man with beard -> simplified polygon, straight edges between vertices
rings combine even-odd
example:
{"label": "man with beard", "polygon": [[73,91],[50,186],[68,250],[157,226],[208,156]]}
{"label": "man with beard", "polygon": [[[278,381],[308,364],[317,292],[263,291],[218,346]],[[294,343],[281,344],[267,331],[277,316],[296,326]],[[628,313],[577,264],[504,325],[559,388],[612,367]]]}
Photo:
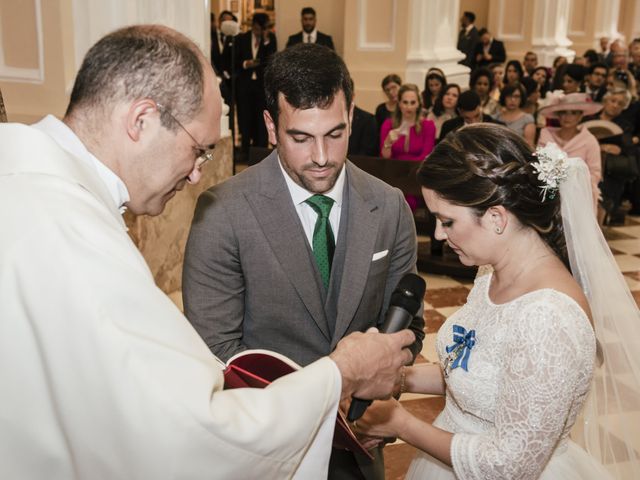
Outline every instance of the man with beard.
{"label": "man with beard", "polygon": [[314,43],[325,46],[333,50],[335,49],[331,36],[318,31],[316,27],[316,11],[311,7],[304,7],[301,12],[301,22],[303,30],[289,37],[286,47],[290,47],[299,43]]}
{"label": "man with beard", "polygon": [[[416,271],[416,236],[413,218],[402,192],[363,172],[346,159],[353,112],[352,80],[344,63],[334,51],[312,44],[299,44],[275,55],[265,71],[266,110],[264,116],[269,136],[276,149],[260,163],[203,193],[199,199],[186,249],[183,277],[183,295],[186,315],[214,353],[224,360],[246,349],[260,348],[278,351],[304,366],[331,352],[344,335],[382,324],[394,288],[405,274]],[[373,451],[379,460],[372,464],[348,451],[334,449],[328,478],[384,478],[380,448]],[[417,339],[411,348],[415,356],[421,349],[424,321],[420,310],[410,325]]]}

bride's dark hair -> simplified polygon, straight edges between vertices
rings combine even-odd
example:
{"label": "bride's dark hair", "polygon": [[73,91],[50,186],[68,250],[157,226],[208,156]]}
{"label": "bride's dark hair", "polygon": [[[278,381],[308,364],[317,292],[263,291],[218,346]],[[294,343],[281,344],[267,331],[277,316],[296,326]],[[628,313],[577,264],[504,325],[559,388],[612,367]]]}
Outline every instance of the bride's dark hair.
{"label": "bride's dark hair", "polygon": [[535,160],[531,147],[518,135],[506,127],[493,124],[473,124],[451,133],[438,145],[421,165],[417,173],[418,181],[422,187],[432,190],[445,200],[457,205],[472,208],[479,218],[491,207],[500,205],[512,213],[521,223],[536,230],[544,241],[549,245],[564,263],[568,264],[565,240],[561,217],[559,191],[551,199],[549,194],[542,200],[542,185],[530,163]]}

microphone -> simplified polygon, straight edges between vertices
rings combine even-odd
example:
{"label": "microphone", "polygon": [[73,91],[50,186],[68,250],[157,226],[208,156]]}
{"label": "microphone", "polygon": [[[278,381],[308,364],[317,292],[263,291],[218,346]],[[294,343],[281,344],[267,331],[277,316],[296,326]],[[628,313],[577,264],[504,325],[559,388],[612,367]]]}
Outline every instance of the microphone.
{"label": "microphone", "polygon": [[[418,311],[422,303],[426,288],[426,283],[423,278],[413,273],[409,273],[402,277],[391,296],[390,304],[385,316],[385,320],[380,331],[382,333],[394,333],[407,328]],[[371,400],[366,400],[353,397],[347,416],[347,420],[351,422],[355,421],[363,415],[366,409],[372,402]]]}

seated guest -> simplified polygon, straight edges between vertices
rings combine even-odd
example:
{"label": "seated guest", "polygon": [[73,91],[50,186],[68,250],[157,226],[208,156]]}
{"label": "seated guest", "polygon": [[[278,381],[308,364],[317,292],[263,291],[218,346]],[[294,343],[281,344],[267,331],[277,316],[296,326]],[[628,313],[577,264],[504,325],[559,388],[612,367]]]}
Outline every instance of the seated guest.
{"label": "seated guest", "polygon": [[603,160],[603,179],[600,185],[602,193],[602,206],[606,215],[603,223],[607,224],[616,223],[624,223],[625,213],[620,208],[625,187],[637,179],[637,174],[633,175],[632,169],[619,167],[630,159],[638,161],[637,136],[634,144],[634,135],[636,127],[634,120],[624,113],[630,106],[632,97],[629,91],[624,88],[606,93],[603,98],[603,110],[598,114],[591,117],[594,121],[585,122],[584,127],[594,123],[599,127],[607,127],[607,123],[612,123],[608,133],[594,134],[598,140]]}
{"label": "seated guest", "polygon": [[391,118],[392,113],[395,111],[397,104],[398,94],[402,81],[398,75],[394,74],[391,74],[384,77],[381,84],[383,91],[387,98],[387,101],[380,104],[376,107],[375,116],[378,132],[386,118]]}
{"label": "seated guest", "polygon": [[459,98],[457,107],[458,117],[446,121],[442,126],[438,142],[443,140],[449,133],[456,131],[463,126],[478,123],[500,123],[489,115],[485,114],[482,110],[480,98],[474,90],[469,90],[462,93]]}
{"label": "seated guest", "polygon": [[530,76],[533,72],[538,66],[538,58],[536,52],[527,51],[524,57],[523,67],[526,76]]}
{"label": "seated guest", "polygon": [[503,80],[503,84],[507,85],[520,82],[524,75],[524,72],[522,66],[518,60],[510,60],[506,65],[505,72]]}
{"label": "seated guest", "polygon": [[551,90],[561,90],[563,85],[564,77],[564,72],[568,64],[567,58],[563,56],[559,56],[554,59],[552,66],[551,73]]}
{"label": "seated guest", "polygon": [[446,84],[446,77],[443,71],[438,68],[430,68],[425,77],[425,83],[424,90],[422,93],[422,102],[424,115],[427,115],[432,109],[440,93]]}
{"label": "seated guest", "polygon": [[493,116],[498,112],[500,107],[498,101],[494,99],[490,96],[490,93],[493,89],[493,78],[491,72],[483,67],[475,70],[471,73],[469,87],[479,96],[482,113]]}
{"label": "seated guest", "polygon": [[606,92],[606,82],[608,69],[604,63],[596,62],[589,67],[587,76],[586,77],[586,81],[584,85],[583,90],[594,102],[601,102],[603,97]]}
{"label": "seated guest", "polygon": [[565,94],[576,93],[581,91],[585,75],[585,70],[582,65],[574,64],[568,64],[564,69],[563,73],[562,88]]}
{"label": "seated guest", "polygon": [[505,86],[500,97],[500,104],[504,109],[496,115],[495,119],[503,122],[506,126],[520,135],[533,147],[535,143],[535,136],[536,130],[534,118],[531,114],[524,112],[522,108],[525,104],[526,100],[526,91],[520,83]]}
{"label": "seated guest", "polygon": [[525,102],[522,108],[523,112],[533,115],[535,125],[538,125],[538,113],[540,94],[540,85],[532,77],[524,77],[521,83],[525,91]]}
{"label": "seated guest", "polygon": [[600,58],[596,51],[593,49],[587,49],[583,55],[584,60],[585,60],[584,66],[588,69],[593,65],[596,63],[601,63]]}
{"label": "seated guest", "polygon": [[436,101],[432,110],[427,117],[428,119],[433,121],[436,127],[436,137],[439,137],[440,130],[445,121],[446,121],[457,116],[456,110],[457,102],[461,92],[460,87],[456,84],[449,84],[442,90],[441,94]]}
{"label": "seated guest", "polygon": [[[420,91],[415,84],[405,84],[400,89],[398,96],[399,100],[398,107],[392,118],[384,121],[381,130],[381,156],[385,158],[391,158],[399,160],[423,161],[435,146],[436,130],[433,121],[422,118],[421,111]],[[423,203],[419,196],[409,194],[405,194],[405,198],[413,212]]]}
{"label": "seated guest", "polygon": [[[360,108],[354,104],[354,108],[347,154],[353,155],[378,156],[378,130],[375,117],[370,113]],[[352,98],[355,98],[355,88],[352,89],[354,93]]]}
{"label": "seated guest", "polygon": [[504,64],[500,63],[496,63],[489,65],[489,69],[492,74],[493,82],[493,88],[490,93],[491,98],[493,98],[497,102],[499,101],[500,93],[504,85],[503,81],[504,77]]}
{"label": "seated guest", "polygon": [[584,160],[588,167],[590,175],[593,199],[593,207],[594,215],[597,211],[597,205],[600,195],[599,184],[602,178],[602,171],[600,149],[596,138],[585,128],[581,128],[579,125],[584,115],[593,115],[601,110],[602,105],[595,103],[584,93],[575,93],[567,95],[554,97],[551,103],[540,110],[545,117],[558,119],[560,127],[546,127],[541,130],[538,145],[544,146],[549,142],[554,142],[571,157],[578,157]]}
{"label": "seated guest", "polygon": [[494,39],[490,33],[485,27],[479,31],[480,41],[476,45],[474,54],[475,60],[475,68],[479,67],[488,66],[492,63],[503,63],[506,59],[506,53],[504,45],[501,41]]}
{"label": "seated guest", "polygon": [[547,67],[541,66],[534,69],[531,78],[537,82],[540,86],[540,96],[543,100],[550,88],[549,71]]}
{"label": "seated guest", "polygon": [[420,93],[418,87],[413,84],[405,84],[400,89],[398,96],[398,107],[391,119],[386,119],[381,128],[381,142],[380,153],[382,157],[403,160],[409,160],[422,161],[432,151],[435,141],[435,124],[430,120],[424,119],[421,115],[421,108]]}

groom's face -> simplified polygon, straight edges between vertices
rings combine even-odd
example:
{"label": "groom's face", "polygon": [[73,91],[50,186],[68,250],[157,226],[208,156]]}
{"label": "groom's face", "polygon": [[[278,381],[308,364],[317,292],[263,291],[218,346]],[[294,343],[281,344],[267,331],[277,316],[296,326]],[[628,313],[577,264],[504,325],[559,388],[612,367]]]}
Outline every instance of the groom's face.
{"label": "groom's face", "polygon": [[279,104],[278,125],[274,124],[269,114],[265,111],[265,120],[269,136],[269,141],[277,146],[278,154],[283,168],[296,183],[312,193],[326,193],[333,188],[346,160],[353,110],[353,106],[347,107],[344,93],[340,90],[327,108],[296,109],[286,102],[284,96],[280,93]]}

